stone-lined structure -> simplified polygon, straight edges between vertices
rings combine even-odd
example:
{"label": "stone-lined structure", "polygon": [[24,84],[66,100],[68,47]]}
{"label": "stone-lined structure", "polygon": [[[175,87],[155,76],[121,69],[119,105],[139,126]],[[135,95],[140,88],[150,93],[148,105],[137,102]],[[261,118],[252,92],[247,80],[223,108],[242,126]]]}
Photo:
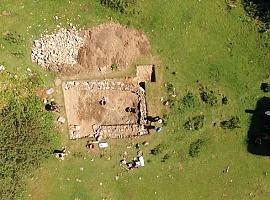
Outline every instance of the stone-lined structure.
{"label": "stone-lined structure", "polygon": [[[131,81],[124,82],[117,80],[111,79],[109,80],[105,80],[83,81],[68,81],[64,83],[63,88],[65,90],[75,89],[81,91],[90,91],[115,90],[123,92],[130,92],[136,94],[138,98],[138,104],[136,110],[137,119],[137,123],[123,124],[121,122],[118,124],[94,124],[92,128],[93,128],[94,135],[88,135],[93,136],[98,140],[103,139],[113,138],[114,139],[131,137],[144,135],[150,133],[144,127],[148,121],[146,120],[147,114],[147,109],[144,89],[137,84],[135,84]],[[70,139],[77,139],[82,137],[80,131],[80,125],[76,125],[70,124],[69,130],[70,134]]]}
{"label": "stone-lined structure", "polygon": [[96,134],[97,134],[96,137],[102,136],[101,137],[101,138],[106,139],[110,138],[113,139],[118,139],[123,138],[134,137],[143,135],[148,134],[148,132],[144,127],[143,125],[135,124],[121,124],[119,125],[94,125],[93,128]]}

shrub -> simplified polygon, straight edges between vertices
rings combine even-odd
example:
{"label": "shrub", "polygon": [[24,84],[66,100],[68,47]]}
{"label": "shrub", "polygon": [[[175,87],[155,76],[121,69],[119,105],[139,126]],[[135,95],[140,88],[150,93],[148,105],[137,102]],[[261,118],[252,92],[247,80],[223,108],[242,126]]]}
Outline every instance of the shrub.
{"label": "shrub", "polygon": [[118,65],[116,64],[112,64],[111,66],[111,70],[114,71],[116,71],[118,69]]}
{"label": "shrub", "polygon": [[226,96],[222,98],[222,103],[223,105],[227,105],[228,103],[228,98]]}
{"label": "shrub", "polygon": [[189,108],[194,107],[195,103],[195,98],[193,94],[194,93],[189,92],[183,97],[182,102],[184,106]]}
{"label": "shrub", "polygon": [[124,13],[128,12],[128,8],[132,5],[136,4],[136,0],[100,0],[101,5],[102,5],[109,8],[113,9],[122,13]]}
{"label": "shrub", "polygon": [[220,123],[221,128],[226,129],[231,129],[240,128],[240,121],[239,117],[235,116],[233,117],[231,117],[231,119],[223,121]]}
{"label": "shrub", "polygon": [[199,155],[202,145],[206,144],[204,143],[206,142],[202,139],[197,139],[197,140],[191,143],[189,147],[189,155],[192,157],[197,157]]}
{"label": "shrub", "polygon": [[226,2],[228,10],[230,10],[237,7],[237,0],[226,0]]}
{"label": "shrub", "polygon": [[167,152],[163,157],[161,161],[161,162],[165,162],[166,160],[170,158],[170,156]]}
{"label": "shrub", "polygon": [[172,83],[169,82],[165,84],[165,86],[168,92],[173,92],[174,91],[174,87]]}
{"label": "shrub", "polygon": [[15,51],[17,52],[12,52],[11,54],[18,58],[23,58],[24,57],[24,53],[21,51]]}
{"label": "shrub", "polygon": [[188,130],[197,130],[201,129],[204,125],[204,121],[205,119],[204,115],[200,115],[196,116],[190,119],[184,124],[184,128]]}
{"label": "shrub", "polygon": [[266,31],[270,26],[270,2],[266,0],[243,0],[244,6],[245,9],[248,15],[256,20],[262,24],[260,24],[264,30],[262,31]]}
{"label": "shrub", "polygon": [[212,106],[216,104],[217,104],[218,99],[217,98],[215,93],[214,92],[214,91],[206,89],[202,89],[201,93],[200,94],[202,101]]}
{"label": "shrub", "polygon": [[4,41],[5,41],[10,44],[20,44],[23,40],[24,42],[24,39],[21,35],[16,33],[17,32],[10,32],[6,33],[3,37]]}
{"label": "shrub", "polygon": [[151,149],[150,153],[153,155],[157,155],[162,153],[166,148],[166,145],[163,144],[159,144],[156,146],[152,149]]}

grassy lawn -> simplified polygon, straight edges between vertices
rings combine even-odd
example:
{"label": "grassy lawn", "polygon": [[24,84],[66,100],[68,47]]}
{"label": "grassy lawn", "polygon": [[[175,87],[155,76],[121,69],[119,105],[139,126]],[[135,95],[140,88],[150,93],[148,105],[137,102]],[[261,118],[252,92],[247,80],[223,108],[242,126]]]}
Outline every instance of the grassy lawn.
{"label": "grassy lawn", "polygon": [[[85,148],[85,140],[77,141],[69,141],[64,127],[62,133],[62,143],[70,152],[65,161],[60,162],[52,156],[38,170],[34,171],[27,181],[24,199],[56,199],[71,200],[78,198],[82,200],[95,199],[242,199],[269,199],[270,191],[270,162],[269,157],[256,156],[247,152],[247,138],[251,115],[246,113],[244,109],[255,109],[256,102],[265,95],[270,96],[260,90],[260,83],[269,81],[270,33],[258,33],[258,28],[245,14],[240,1],[236,7],[228,12],[225,1],[215,0],[138,0],[136,7],[140,14],[123,14],[101,6],[98,0],[60,0],[33,1],[27,0],[2,0],[0,4],[0,13],[5,10],[11,13],[7,16],[0,16],[0,62],[9,70],[20,74],[25,72],[28,67],[40,73],[48,86],[53,84],[54,75],[31,63],[30,57],[32,41],[47,30],[49,32],[56,30],[60,22],[65,26],[71,23],[81,28],[93,26],[112,19],[126,25],[144,30],[151,41],[152,53],[159,66],[158,75],[164,83],[169,82],[176,88],[177,97],[168,114],[168,122],[161,133],[144,138],[110,142],[110,147],[105,153],[104,157],[100,158],[99,153],[89,153]],[[151,145],[141,147],[147,161],[145,167],[129,172],[119,167],[120,155],[126,150],[130,158],[136,155],[135,144],[148,140]],[[199,88],[200,84],[216,92],[219,100],[217,105],[212,106],[201,102]],[[205,119],[203,128],[199,130],[184,130],[183,125],[189,118],[203,113]],[[232,116],[238,116],[241,122],[239,128],[232,130],[225,130],[213,124],[230,118]],[[168,98],[168,96],[157,96],[156,91],[167,91],[163,84],[157,88],[149,85],[147,97],[150,103],[152,99]],[[190,157],[189,152],[189,145],[198,139],[203,139],[204,142],[197,157]],[[183,107],[181,100],[188,91],[192,92],[195,98],[195,105],[190,108]],[[166,149],[157,155],[151,155],[149,151],[159,144],[164,144]],[[7,32],[14,33],[18,39],[11,43],[4,38]],[[224,94],[229,100],[227,105],[222,105],[220,100]],[[168,110],[159,101],[157,110]],[[171,155],[165,162],[161,162],[165,154]],[[231,167],[228,173],[222,173],[227,166]],[[152,105],[151,110],[153,114],[158,113]],[[119,176],[119,180],[115,180],[115,176]],[[53,17],[58,16],[58,21]]]}

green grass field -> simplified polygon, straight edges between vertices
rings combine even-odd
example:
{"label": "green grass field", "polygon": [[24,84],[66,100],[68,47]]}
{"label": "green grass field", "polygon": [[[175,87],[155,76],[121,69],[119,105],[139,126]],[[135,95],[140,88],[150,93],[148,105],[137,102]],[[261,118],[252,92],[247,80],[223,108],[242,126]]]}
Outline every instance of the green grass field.
{"label": "green grass field", "polygon": [[[260,83],[269,81],[270,33],[259,33],[256,23],[247,17],[239,0],[236,8],[229,11],[224,0],[139,0],[135,7],[139,14],[123,14],[100,5],[98,0],[60,0],[33,1],[27,0],[0,0],[0,13],[5,10],[11,13],[7,16],[0,16],[0,64],[19,75],[26,72],[27,67],[40,73],[47,85],[53,85],[54,75],[31,63],[30,57],[32,41],[45,31],[55,31],[61,21],[63,27],[72,22],[81,28],[90,27],[111,20],[133,27],[144,30],[151,42],[152,53],[159,63],[157,76],[165,83],[170,82],[176,89],[177,95],[174,106],[169,110],[167,124],[160,134],[154,134],[145,138],[111,142],[110,147],[102,158],[97,154],[87,152],[85,148],[85,140],[77,141],[69,141],[64,127],[61,133],[62,143],[71,152],[63,162],[59,162],[53,155],[25,180],[26,184],[22,199],[74,200],[105,199],[213,199],[248,200],[246,199],[268,200],[270,193],[270,157],[257,156],[247,152],[247,138],[251,115],[246,113],[244,109],[254,109],[258,100],[267,94],[260,91]],[[146,140],[151,144],[141,148],[147,161],[145,167],[129,172],[119,166],[120,154],[127,151],[130,158],[136,155],[135,144]],[[219,103],[213,106],[203,103],[200,99],[199,83],[218,93]],[[189,118],[203,113],[205,119],[203,128],[199,130],[184,130],[183,125]],[[226,130],[213,126],[213,122],[218,123],[232,116],[238,116],[241,122],[239,128],[232,130]],[[204,142],[197,157],[190,157],[189,152],[189,145],[198,139],[203,139]],[[183,107],[181,99],[190,90],[195,98],[195,105],[190,108]],[[148,102],[153,98],[158,99],[163,96],[156,96],[156,90],[167,91],[163,84],[157,84],[158,89],[151,85],[148,89]],[[14,44],[4,39],[7,32],[22,35]],[[166,149],[157,155],[151,155],[149,151],[159,144],[164,144]],[[228,105],[222,105],[220,101],[222,94],[229,98]],[[165,154],[171,155],[165,162],[161,162]],[[160,101],[157,107],[167,110]],[[231,167],[228,173],[222,173],[227,166]],[[55,20],[53,16],[58,16],[60,20]],[[118,174],[119,180],[114,179]]]}

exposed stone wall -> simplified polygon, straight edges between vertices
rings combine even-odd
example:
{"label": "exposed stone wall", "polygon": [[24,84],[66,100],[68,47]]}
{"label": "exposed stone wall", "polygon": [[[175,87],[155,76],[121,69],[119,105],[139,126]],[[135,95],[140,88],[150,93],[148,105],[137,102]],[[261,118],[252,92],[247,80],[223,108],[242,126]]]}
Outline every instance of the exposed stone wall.
{"label": "exposed stone wall", "polygon": [[94,125],[93,128],[97,135],[96,136],[96,137],[100,136],[103,138],[101,139],[106,139],[110,138],[113,139],[126,138],[130,137],[139,136],[143,135],[148,134],[147,130],[138,124],[121,124],[119,125]]}
{"label": "exposed stone wall", "polygon": [[96,80],[97,81],[83,81],[85,82],[77,81],[67,81],[65,84],[64,88],[67,90],[71,88],[76,87],[79,89],[77,90],[116,90],[133,92],[137,92],[139,86],[135,86],[134,84],[128,83],[124,83],[119,81],[105,80],[100,81]]}
{"label": "exposed stone wall", "polygon": [[81,138],[80,129],[80,125],[72,125],[69,127],[70,139],[77,139]]}
{"label": "exposed stone wall", "polygon": [[[102,139],[112,138],[116,139],[117,138],[124,138],[148,134],[148,130],[144,129],[144,127],[147,123],[146,116],[147,118],[147,109],[146,102],[145,93],[144,89],[137,85],[130,83],[125,83],[120,81],[112,80],[98,80],[94,81],[67,81],[64,86],[65,91],[75,87],[79,90],[116,90],[129,92],[136,93],[138,97],[138,110],[139,108],[138,115],[139,119],[137,124],[126,124],[108,125],[104,125],[100,124],[93,127],[93,129],[97,136],[104,138]],[[80,137],[79,130],[73,130],[74,128],[70,130],[70,138],[73,139]]]}

